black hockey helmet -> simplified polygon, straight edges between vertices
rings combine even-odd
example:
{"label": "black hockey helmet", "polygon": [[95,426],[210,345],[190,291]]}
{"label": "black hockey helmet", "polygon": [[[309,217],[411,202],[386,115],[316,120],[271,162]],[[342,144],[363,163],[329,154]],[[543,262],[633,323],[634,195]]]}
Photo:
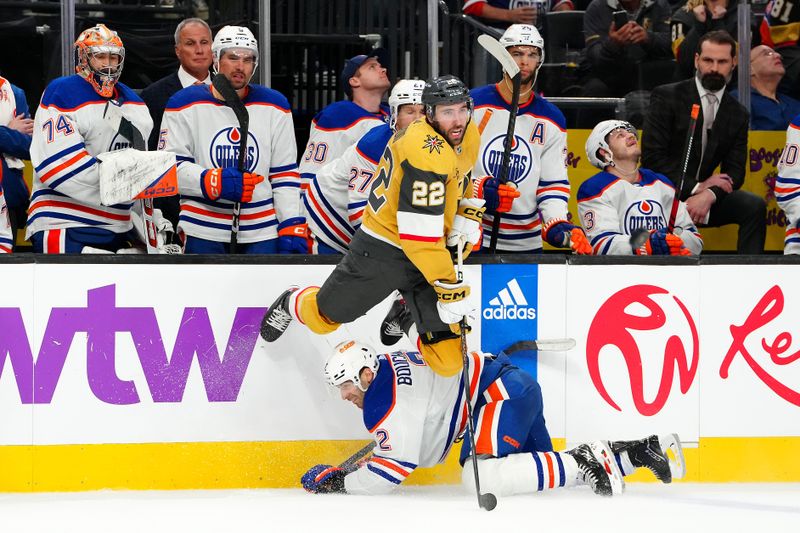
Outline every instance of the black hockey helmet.
{"label": "black hockey helmet", "polygon": [[471,114],[472,110],[473,102],[467,87],[460,79],[453,75],[444,75],[427,81],[422,93],[422,102],[425,106],[429,122],[433,122],[433,118],[436,105],[448,105],[462,103],[467,103]]}

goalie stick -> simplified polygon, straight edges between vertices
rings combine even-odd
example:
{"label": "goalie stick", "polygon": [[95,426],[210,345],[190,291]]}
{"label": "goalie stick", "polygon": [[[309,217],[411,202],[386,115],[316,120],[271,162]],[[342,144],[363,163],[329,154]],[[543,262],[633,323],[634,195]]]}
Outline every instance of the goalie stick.
{"label": "goalie stick", "polygon": [[[240,135],[238,159],[238,170],[241,172],[247,172],[246,161],[246,156],[249,131],[249,114],[244,104],[236,91],[231,85],[229,80],[223,74],[219,73],[214,76],[212,81],[213,87],[223,98],[227,106],[233,110],[239,124],[239,131]],[[230,253],[235,255],[237,246],[241,206],[241,202],[234,202],[233,209],[230,242]]]}
{"label": "goalie stick", "polygon": [[[514,131],[516,118],[519,106],[521,76],[519,67],[511,56],[498,40],[488,35],[483,34],[478,37],[479,44],[499,62],[512,81],[512,96],[509,120],[504,142],[504,148],[501,165],[500,174],[498,178],[500,184],[505,184],[508,180],[510,157],[514,142]],[[495,212],[493,218],[492,229],[490,237],[490,253],[495,254],[501,218],[501,213]]]}

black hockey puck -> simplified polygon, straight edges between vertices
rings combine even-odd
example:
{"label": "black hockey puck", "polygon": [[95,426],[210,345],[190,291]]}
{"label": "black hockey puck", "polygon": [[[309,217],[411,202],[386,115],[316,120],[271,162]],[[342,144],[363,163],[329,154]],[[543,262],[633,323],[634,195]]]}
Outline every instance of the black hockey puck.
{"label": "black hockey puck", "polygon": [[482,508],[488,511],[492,511],[496,507],[497,503],[497,498],[491,493],[485,493],[480,496],[480,504]]}

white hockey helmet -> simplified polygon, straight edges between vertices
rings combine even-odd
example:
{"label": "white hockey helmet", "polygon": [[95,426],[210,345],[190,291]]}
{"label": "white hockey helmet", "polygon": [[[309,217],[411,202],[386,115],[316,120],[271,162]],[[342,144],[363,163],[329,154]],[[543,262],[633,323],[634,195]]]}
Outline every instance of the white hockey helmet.
{"label": "white hockey helmet", "polygon": [[366,367],[376,373],[379,367],[379,363],[374,349],[363,343],[349,339],[337,345],[326,363],[324,371],[327,382],[332,386],[337,387],[348,381],[352,381],[360,390],[366,392],[367,388],[363,386],[360,377],[362,369]]}
{"label": "white hockey helmet", "polygon": [[[603,171],[608,166],[614,166],[613,154],[608,144],[607,139],[608,135],[613,131],[620,128],[631,132],[638,137],[637,131],[631,123],[619,120],[606,120],[597,124],[590,134],[586,142],[585,149],[590,163]],[[601,156],[599,153],[600,148],[607,152],[607,156]]]}
{"label": "white hockey helmet", "polygon": [[396,124],[398,111],[400,106],[410,104],[422,104],[422,93],[425,86],[425,80],[400,79],[392,89],[388,101],[391,112],[389,125],[394,131]]}
{"label": "white hockey helmet", "polygon": [[503,47],[507,49],[514,46],[531,46],[537,48],[540,53],[540,58],[534,73],[534,84],[538,73],[545,59],[544,40],[536,27],[532,25],[522,24],[514,24],[509,26],[499,40]]}
{"label": "white hockey helmet", "polygon": [[224,50],[234,48],[249,50],[254,54],[255,60],[254,66],[257,67],[259,54],[257,41],[253,34],[247,27],[239,26],[232,26],[228,25],[219,30],[214,38],[212,45],[213,67],[215,75],[218,71],[219,61]]}

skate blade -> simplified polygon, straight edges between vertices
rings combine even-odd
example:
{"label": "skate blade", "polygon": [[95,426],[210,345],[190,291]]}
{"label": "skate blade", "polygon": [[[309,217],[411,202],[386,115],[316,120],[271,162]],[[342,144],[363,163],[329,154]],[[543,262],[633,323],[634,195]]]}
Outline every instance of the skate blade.
{"label": "skate blade", "polygon": [[612,492],[612,496],[617,496],[622,494],[625,489],[625,482],[621,471],[607,441],[597,441],[590,443],[593,453],[601,463],[609,476]]}
{"label": "skate blade", "polygon": [[670,470],[673,479],[681,479],[685,477],[686,473],[686,469],[685,460],[681,443],[679,436],[675,433],[666,435],[659,435],[659,444],[662,450],[668,458]]}

